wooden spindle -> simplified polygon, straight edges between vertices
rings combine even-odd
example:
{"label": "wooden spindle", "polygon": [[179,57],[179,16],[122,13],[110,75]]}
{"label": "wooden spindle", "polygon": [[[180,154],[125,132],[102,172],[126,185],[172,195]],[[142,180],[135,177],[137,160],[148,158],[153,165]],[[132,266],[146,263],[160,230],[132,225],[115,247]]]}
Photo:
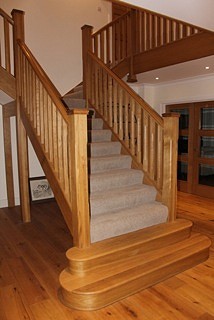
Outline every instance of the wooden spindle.
{"label": "wooden spindle", "polygon": [[124,93],[121,87],[120,86],[118,91],[119,97],[119,136],[120,140],[123,140],[124,139],[123,126],[123,112],[124,114],[123,107],[123,95]]}
{"label": "wooden spindle", "polygon": [[50,97],[48,94],[47,100],[48,98],[47,105],[47,113],[49,121],[48,126],[48,146],[49,146],[48,150],[50,162],[53,163],[53,115],[52,102]]}
{"label": "wooden spindle", "polygon": [[59,179],[64,185],[64,177],[63,160],[63,152],[62,145],[63,147],[62,138],[62,133],[63,135],[62,128],[62,119],[61,115],[59,111],[57,111],[57,143],[58,161],[58,165]]}
{"label": "wooden spindle", "polygon": [[108,65],[110,65],[111,61],[110,54],[110,30],[111,29],[107,28],[105,33],[106,37],[106,59],[105,63]]}
{"label": "wooden spindle", "polygon": [[107,89],[108,81],[107,74],[105,73],[103,73],[103,85],[104,91],[103,91],[104,107],[104,111],[103,116],[104,114],[104,118],[107,122],[108,116],[107,118],[108,110],[108,93]]}
{"label": "wooden spindle", "polygon": [[104,32],[103,30],[100,34],[100,58],[105,64],[105,48],[106,50],[105,45],[104,36]]}
{"label": "wooden spindle", "polygon": [[132,155],[135,156],[135,102],[131,97],[130,106],[130,150]]}
{"label": "wooden spindle", "polygon": [[4,36],[5,44],[4,42],[5,46],[5,69],[10,73],[11,73],[11,69],[10,54],[10,41],[9,28],[9,24],[8,20],[4,18]]}
{"label": "wooden spindle", "polygon": [[112,67],[114,67],[116,63],[116,29],[115,24],[113,24],[112,29]]}
{"label": "wooden spindle", "polygon": [[124,119],[125,123],[124,127],[125,135],[125,143],[128,148],[129,148],[129,99],[128,94],[125,94],[125,110]]}
{"label": "wooden spindle", "polygon": [[109,117],[108,119],[110,127],[114,126],[113,125],[113,113],[112,109],[113,99],[113,92],[112,83],[112,79],[110,76],[108,79],[108,93],[109,113],[108,117]]}
{"label": "wooden spindle", "polygon": [[113,128],[116,134],[117,133],[118,135],[118,87],[117,82],[113,80]]}
{"label": "wooden spindle", "polygon": [[48,94],[46,90],[44,90],[44,147],[46,154],[49,150],[49,139],[48,134],[49,130],[48,126],[49,128],[49,123],[50,119],[48,117]]}
{"label": "wooden spindle", "polygon": [[149,118],[149,138],[150,136],[149,143],[149,154],[150,152],[149,161],[149,168],[150,178],[152,178],[152,180],[155,180],[156,170],[156,141],[155,128],[155,124],[154,120],[150,117]]}
{"label": "wooden spindle", "polygon": [[137,119],[136,128],[136,144],[137,142],[136,151],[137,161],[140,165],[141,164],[142,156],[141,152],[142,152],[142,119],[142,111],[141,107],[137,104],[136,109],[136,121]]}
{"label": "wooden spindle", "polygon": [[52,121],[53,133],[53,163],[54,169],[56,173],[57,177],[58,175],[58,152],[57,143],[58,139],[57,134],[57,112],[56,107],[53,103],[52,108],[52,113],[53,117]]}
{"label": "wooden spindle", "polygon": [[163,173],[163,131],[162,127],[158,125],[157,128],[157,187],[160,191],[162,189]]}
{"label": "wooden spindle", "polygon": [[143,146],[142,144],[143,150],[143,168],[145,172],[148,172],[149,168],[149,117],[147,112],[145,110],[143,113]]}

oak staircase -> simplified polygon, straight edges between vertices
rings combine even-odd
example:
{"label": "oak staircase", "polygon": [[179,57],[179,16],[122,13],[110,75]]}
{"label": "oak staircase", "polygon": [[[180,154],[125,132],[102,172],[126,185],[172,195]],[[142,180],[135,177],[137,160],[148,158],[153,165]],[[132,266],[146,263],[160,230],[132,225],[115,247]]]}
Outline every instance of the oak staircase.
{"label": "oak staircase", "polygon": [[[193,266],[207,259],[209,255],[210,240],[199,234],[191,234],[191,222],[176,219],[176,169],[177,159],[178,119],[177,115],[167,114],[160,116],[121,79],[128,73],[128,81],[135,81],[138,73],[162,66],[185,61],[213,54],[213,47],[209,42],[214,39],[213,32],[164,16],[138,8],[132,9],[94,34],[90,26],[83,26],[83,86],[77,86],[62,98],[24,42],[24,12],[14,9],[11,18],[1,9],[0,14],[4,22],[4,37],[5,61],[0,68],[1,76],[0,89],[16,100],[16,106],[7,116],[16,115],[17,122],[20,189],[22,214],[24,222],[30,221],[30,208],[28,182],[27,136],[29,137],[53,191],[56,199],[73,238],[74,247],[67,251],[69,267],[61,273],[59,297],[63,303],[70,307],[86,310],[93,310],[114,302]],[[12,69],[10,38],[12,28],[14,39],[14,73]],[[12,173],[8,167],[7,182],[11,189]],[[203,42],[204,47],[195,48],[199,40]],[[170,54],[170,59],[165,59],[166,53]],[[3,110],[9,110],[9,106],[4,106]],[[189,53],[189,46],[195,49]],[[180,54],[182,48],[188,48]],[[13,205],[14,201],[10,201],[8,205]],[[6,152],[9,158],[11,152]]]}

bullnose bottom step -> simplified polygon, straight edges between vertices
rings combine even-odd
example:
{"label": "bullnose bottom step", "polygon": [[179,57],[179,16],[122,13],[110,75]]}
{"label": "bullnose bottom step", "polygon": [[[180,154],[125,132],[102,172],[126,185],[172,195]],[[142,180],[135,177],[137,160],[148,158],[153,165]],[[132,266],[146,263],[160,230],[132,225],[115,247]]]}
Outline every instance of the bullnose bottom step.
{"label": "bullnose bottom step", "polygon": [[[209,249],[211,242],[207,237],[199,234],[195,234],[176,243],[165,245],[159,248],[152,249],[144,252],[143,249],[134,251],[126,257],[118,251],[118,257],[113,259],[109,259],[99,261],[97,248],[98,244],[96,244],[94,254],[98,263],[93,266],[86,271],[82,270],[76,272],[70,268],[65,269],[60,276],[60,281],[61,287],[59,291],[59,296],[63,304],[71,308],[82,310],[95,310],[106,306],[153,285],[190,268],[206,260],[209,255]],[[76,260],[80,259],[77,253]],[[106,255],[109,258],[109,254]]]}

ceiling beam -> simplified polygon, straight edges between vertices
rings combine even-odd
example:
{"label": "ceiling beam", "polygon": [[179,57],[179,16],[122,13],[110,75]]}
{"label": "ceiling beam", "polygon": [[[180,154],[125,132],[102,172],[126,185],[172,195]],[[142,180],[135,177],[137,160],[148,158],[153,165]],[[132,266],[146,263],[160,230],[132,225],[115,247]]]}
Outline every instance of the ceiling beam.
{"label": "ceiling beam", "polygon": [[134,56],[134,73],[137,74],[177,64],[193,60],[202,58],[207,56],[214,55],[214,32],[204,32],[186,38],[145,52]]}

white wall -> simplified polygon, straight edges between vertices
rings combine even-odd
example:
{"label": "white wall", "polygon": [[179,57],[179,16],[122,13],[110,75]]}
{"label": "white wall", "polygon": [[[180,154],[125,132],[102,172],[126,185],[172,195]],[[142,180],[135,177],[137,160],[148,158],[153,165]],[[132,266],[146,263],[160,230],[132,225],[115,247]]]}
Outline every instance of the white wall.
{"label": "white wall", "polygon": [[81,33],[81,27],[85,24],[94,26],[95,30],[106,24],[110,18],[110,3],[102,0],[44,0],[3,0],[0,7],[9,14],[13,8],[25,11],[25,26],[26,42],[29,47],[55,85],[62,94],[71,89],[71,87],[82,80]]}
{"label": "white wall", "polygon": [[157,0],[153,1],[149,0],[126,0],[120,2],[125,2],[133,4],[137,6],[151,10],[157,12],[191,23],[214,31],[214,21],[213,17],[214,7],[214,0]]}
{"label": "white wall", "polygon": [[214,75],[203,77],[191,78],[181,81],[173,81],[169,83],[164,83],[157,85],[132,85],[132,88],[149,104],[160,114],[165,113],[165,107],[167,104],[182,103],[188,102],[207,101],[214,101]]}
{"label": "white wall", "polygon": [[[81,33],[81,28],[84,24],[93,25],[95,31],[110,21],[111,15],[111,4],[103,0],[45,0],[0,0],[0,7],[9,14],[13,9],[17,9],[25,11],[25,39],[27,44],[32,52],[62,95],[68,91],[82,80]],[[1,105],[7,102],[0,94],[0,177],[1,181],[0,192],[0,207],[7,206],[5,176],[5,168],[3,146],[2,111]],[[30,177],[43,175],[43,172],[30,144],[29,149],[30,171]],[[15,157],[14,162],[15,187],[16,193],[16,205],[19,201],[17,167],[17,162]],[[12,133],[14,142],[13,151],[14,155],[16,154],[15,135],[15,126],[13,122],[12,127]]]}

